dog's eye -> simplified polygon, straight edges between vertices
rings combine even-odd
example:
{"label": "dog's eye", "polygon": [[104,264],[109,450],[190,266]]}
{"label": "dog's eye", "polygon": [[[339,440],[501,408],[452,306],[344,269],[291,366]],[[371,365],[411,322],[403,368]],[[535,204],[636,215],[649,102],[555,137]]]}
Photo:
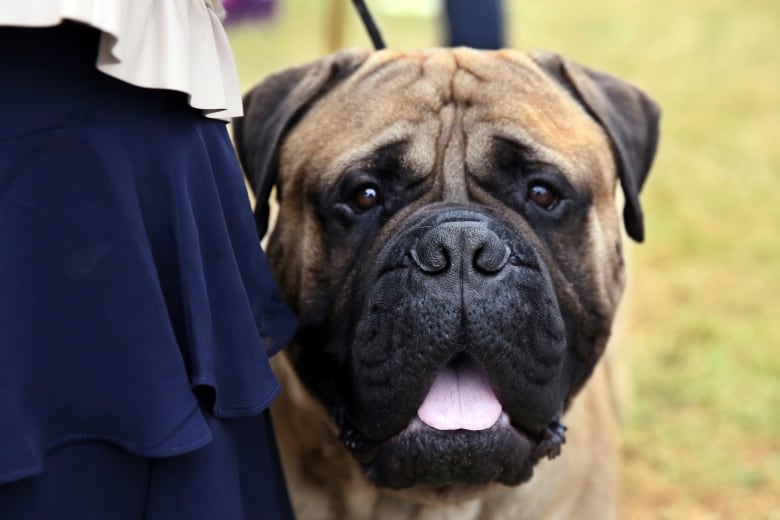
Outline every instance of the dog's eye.
{"label": "dog's eye", "polygon": [[543,209],[552,210],[559,202],[560,198],[554,190],[547,185],[542,183],[536,182],[529,186],[527,194],[527,198]]}
{"label": "dog's eye", "polygon": [[373,184],[365,184],[357,187],[352,196],[352,202],[355,209],[359,211],[365,211],[377,205],[381,201],[378,187]]}

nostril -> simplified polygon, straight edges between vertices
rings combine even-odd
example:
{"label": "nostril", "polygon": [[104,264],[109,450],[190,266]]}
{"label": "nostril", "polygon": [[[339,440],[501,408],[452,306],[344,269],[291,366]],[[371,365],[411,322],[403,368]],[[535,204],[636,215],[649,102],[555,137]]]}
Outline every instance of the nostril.
{"label": "nostril", "polygon": [[448,269],[451,262],[446,250],[442,248],[432,247],[421,247],[423,248],[413,249],[410,252],[412,259],[421,271],[430,274],[434,274],[442,272]]}
{"label": "nostril", "polygon": [[487,240],[479,247],[475,250],[473,261],[473,266],[475,270],[484,274],[494,274],[500,272],[505,266],[509,260],[511,252],[508,246],[500,241],[493,235],[497,240]]}

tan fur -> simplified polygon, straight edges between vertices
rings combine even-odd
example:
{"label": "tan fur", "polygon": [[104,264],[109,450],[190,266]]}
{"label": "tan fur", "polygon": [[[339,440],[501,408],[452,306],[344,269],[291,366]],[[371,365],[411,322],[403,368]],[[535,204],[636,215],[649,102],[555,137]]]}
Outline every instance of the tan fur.
{"label": "tan fur", "polygon": [[[467,49],[436,49],[416,52],[385,51],[372,54],[351,51],[325,59],[305,71],[277,79],[278,100],[260,86],[261,106],[289,102],[289,118],[312,99],[317,99],[274,149],[281,202],[278,220],[268,245],[269,257],[287,301],[302,315],[315,311],[329,282],[327,274],[347,272],[352,243],[330,244],[310,203],[310,195],[331,188],[345,171],[360,165],[375,149],[402,140],[409,143],[402,161],[425,188],[426,195],[399,211],[380,230],[375,242],[381,243],[394,233],[403,216],[432,201],[484,203],[522,230],[529,225],[481,187],[486,150],[497,135],[524,145],[549,164],[554,164],[577,190],[587,191],[593,197],[585,221],[588,257],[571,257],[567,238],[551,245],[549,254],[583,281],[581,288],[559,283],[560,297],[576,299],[583,286],[604,316],[615,316],[625,285],[620,216],[615,200],[618,183],[631,167],[630,158],[649,167],[646,157],[615,157],[611,144],[620,139],[603,114],[605,93],[590,84],[583,69],[551,59],[506,51],[484,53]],[[530,482],[514,487],[494,484],[478,489],[457,488],[440,492],[394,491],[373,486],[341,442],[336,426],[296,375],[285,353],[272,360],[283,389],[271,410],[294,509],[299,520],[362,519],[380,520],[611,519],[618,517],[620,410],[626,385],[618,344],[609,347],[562,420],[570,428],[560,458],[539,463]],[[343,79],[324,89],[336,64],[350,69]],[[276,135],[263,130],[241,129],[240,140]],[[564,70],[589,109],[560,82]],[[244,150],[244,163],[267,164],[267,152],[254,159]],[[656,147],[652,128],[646,139],[650,158]],[[594,359],[600,356],[607,337],[598,337]],[[253,117],[264,118],[268,108],[262,108]]]}
{"label": "tan fur", "polygon": [[[597,254],[589,259],[588,276],[607,276],[600,284],[606,301],[615,306],[622,291],[623,279],[612,246],[619,238],[619,217],[614,205],[615,169],[604,131],[526,55],[505,51],[496,52],[494,59],[485,60],[483,54],[469,49],[438,49],[409,53],[389,51],[369,56],[363,67],[315,104],[305,119],[290,132],[281,149],[279,159],[283,197],[280,222],[274,232],[279,238],[289,234],[307,254],[291,256],[282,251],[284,240],[270,242],[269,255],[284,257],[284,265],[277,271],[283,287],[312,286],[308,275],[317,269],[323,238],[314,227],[303,193],[333,183],[346,168],[382,145],[408,137],[415,144],[407,157],[417,170],[433,176],[431,192],[440,192],[440,200],[466,200],[466,181],[473,191],[474,180],[465,175],[464,167],[478,172],[482,154],[493,135],[500,134],[523,143],[563,170],[573,184],[588,185],[596,198],[590,218],[599,242],[594,244]],[[298,289],[287,296],[305,307]],[[556,116],[560,113],[569,114],[565,119]],[[314,265],[297,265],[298,261]]]}

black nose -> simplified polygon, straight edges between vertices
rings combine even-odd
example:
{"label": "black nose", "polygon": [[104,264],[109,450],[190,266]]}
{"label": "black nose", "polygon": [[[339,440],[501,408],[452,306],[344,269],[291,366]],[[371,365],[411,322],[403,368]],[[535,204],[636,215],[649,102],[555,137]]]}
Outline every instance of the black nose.
{"label": "black nose", "polygon": [[510,249],[501,239],[482,222],[472,221],[443,222],[425,232],[411,253],[412,258],[421,271],[427,274],[440,274],[450,270],[459,270],[462,276],[477,274],[492,275],[501,271],[509,259]]}

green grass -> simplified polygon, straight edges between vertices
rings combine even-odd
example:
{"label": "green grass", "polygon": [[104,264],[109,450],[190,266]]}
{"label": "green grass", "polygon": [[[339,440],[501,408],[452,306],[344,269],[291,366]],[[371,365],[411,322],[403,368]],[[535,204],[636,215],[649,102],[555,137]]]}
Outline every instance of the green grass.
{"label": "green grass", "polygon": [[[647,241],[632,250],[629,350],[633,366],[634,396],[625,429],[625,517],[631,519],[780,519],[780,3],[776,0],[605,0],[585,5],[574,0],[554,2],[509,2],[511,44],[515,47],[548,49],[632,81],[652,95],[664,109],[660,151],[642,198],[647,220]],[[236,27],[230,34],[245,89],[272,71],[314,59],[326,52],[326,2],[319,0],[283,0],[278,18],[270,24]],[[441,34],[436,19],[389,16],[374,8],[389,45],[408,48],[436,45]],[[369,46],[350,9],[344,46]]]}

